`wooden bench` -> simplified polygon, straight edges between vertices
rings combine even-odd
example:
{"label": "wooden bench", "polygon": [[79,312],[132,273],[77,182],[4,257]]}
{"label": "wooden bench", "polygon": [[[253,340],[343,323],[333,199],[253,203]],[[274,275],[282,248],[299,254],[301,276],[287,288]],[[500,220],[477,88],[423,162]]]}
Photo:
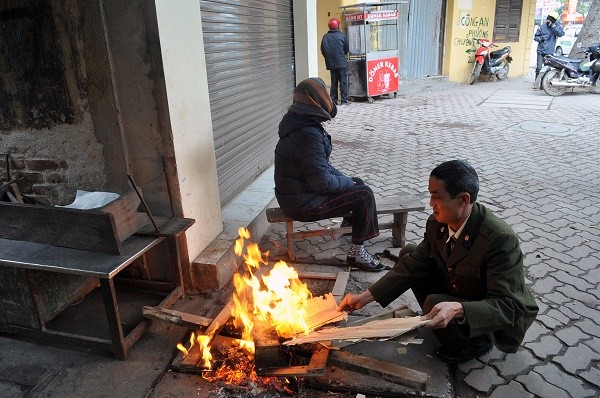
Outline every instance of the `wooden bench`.
{"label": "wooden bench", "polygon": [[[426,208],[417,197],[407,195],[392,197],[376,198],[377,208],[377,215],[393,214],[393,222],[379,224],[379,230],[392,229],[392,242],[395,247],[404,247],[406,242],[405,235],[408,211],[421,211]],[[266,216],[269,223],[275,223],[286,222],[286,230],[287,250],[290,260],[295,260],[293,239],[299,239],[320,236],[329,236],[333,239],[347,233],[352,233],[352,227],[342,227],[302,231],[294,231],[294,224],[295,220],[285,215],[279,207],[266,209]]]}

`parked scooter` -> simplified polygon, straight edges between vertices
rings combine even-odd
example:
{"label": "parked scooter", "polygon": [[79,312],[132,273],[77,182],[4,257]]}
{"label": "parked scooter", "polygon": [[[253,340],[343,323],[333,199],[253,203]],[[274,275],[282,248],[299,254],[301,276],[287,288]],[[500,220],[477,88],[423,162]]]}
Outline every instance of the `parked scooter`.
{"label": "parked scooter", "polygon": [[490,47],[498,47],[490,39],[475,39],[481,46],[476,50],[470,81],[471,86],[478,79],[481,73],[492,76],[495,75],[498,80],[501,80],[508,76],[509,69],[509,64],[512,60],[511,54],[511,47],[507,46],[499,50],[490,52]]}
{"label": "parked scooter", "polygon": [[552,96],[559,96],[565,93],[567,89],[584,88],[582,89],[592,88],[597,91],[597,85],[600,74],[600,43],[595,44],[584,48],[585,58],[572,58],[560,56],[547,55],[543,58],[544,65],[549,67],[541,79],[541,86],[545,93]]}

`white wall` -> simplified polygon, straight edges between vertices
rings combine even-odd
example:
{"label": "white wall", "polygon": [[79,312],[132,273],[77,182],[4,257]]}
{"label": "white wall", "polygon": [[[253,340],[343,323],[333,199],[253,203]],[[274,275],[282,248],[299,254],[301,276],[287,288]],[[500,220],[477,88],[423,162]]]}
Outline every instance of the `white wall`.
{"label": "white wall", "polygon": [[201,21],[200,4],[199,0],[155,0],[171,126],[184,216],[195,219],[196,223],[186,233],[190,259],[196,258],[200,253],[222,230],[222,223],[212,126]]}
{"label": "white wall", "polygon": [[320,52],[317,47],[319,46],[317,39],[317,23],[316,0],[308,0],[304,1],[293,1],[294,27],[295,60],[296,64],[296,84],[307,78],[318,76],[318,60],[317,56]]}

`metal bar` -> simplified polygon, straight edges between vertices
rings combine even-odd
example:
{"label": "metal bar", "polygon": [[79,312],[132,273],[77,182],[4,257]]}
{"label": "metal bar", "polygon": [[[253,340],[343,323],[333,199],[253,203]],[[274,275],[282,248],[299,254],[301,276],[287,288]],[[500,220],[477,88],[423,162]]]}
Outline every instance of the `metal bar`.
{"label": "metal bar", "polygon": [[130,174],[128,174],[128,177],[136,193],[140,199],[145,210],[157,232],[160,231],[160,227],[156,224],[155,220],[151,213],[149,208],[142,195]]}

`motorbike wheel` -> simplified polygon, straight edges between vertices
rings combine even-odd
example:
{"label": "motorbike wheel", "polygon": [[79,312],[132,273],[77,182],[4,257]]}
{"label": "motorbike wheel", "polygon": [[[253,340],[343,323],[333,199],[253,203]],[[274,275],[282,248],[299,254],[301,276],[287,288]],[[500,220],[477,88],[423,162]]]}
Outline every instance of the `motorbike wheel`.
{"label": "motorbike wheel", "polygon": [[498,80],[501,80],[507,77],[509,72],[509,63],[504,60],[503,63],[503,70],[495,75]]}
{"label": "motorbike wheel", "polygon": [[543,75],[541,82],[541,86],[545,93],[551,96],[559,96],[565,93],[567,87],[557,87],[552,85],[552,80],[557,82],[562,80],[566,80],[566,76],[564,75],[560,79],[560,71],[556,70],[550,70]]}
{"label": "motorbike wheel", "polygon": [[469,80],[470,85],[473,85],[475,81],[477,81],[478,78],[481,72],[482,66],[483,65],[476,62],[475,61],[473,67],[472,72],[470,78],[470,82]]}

